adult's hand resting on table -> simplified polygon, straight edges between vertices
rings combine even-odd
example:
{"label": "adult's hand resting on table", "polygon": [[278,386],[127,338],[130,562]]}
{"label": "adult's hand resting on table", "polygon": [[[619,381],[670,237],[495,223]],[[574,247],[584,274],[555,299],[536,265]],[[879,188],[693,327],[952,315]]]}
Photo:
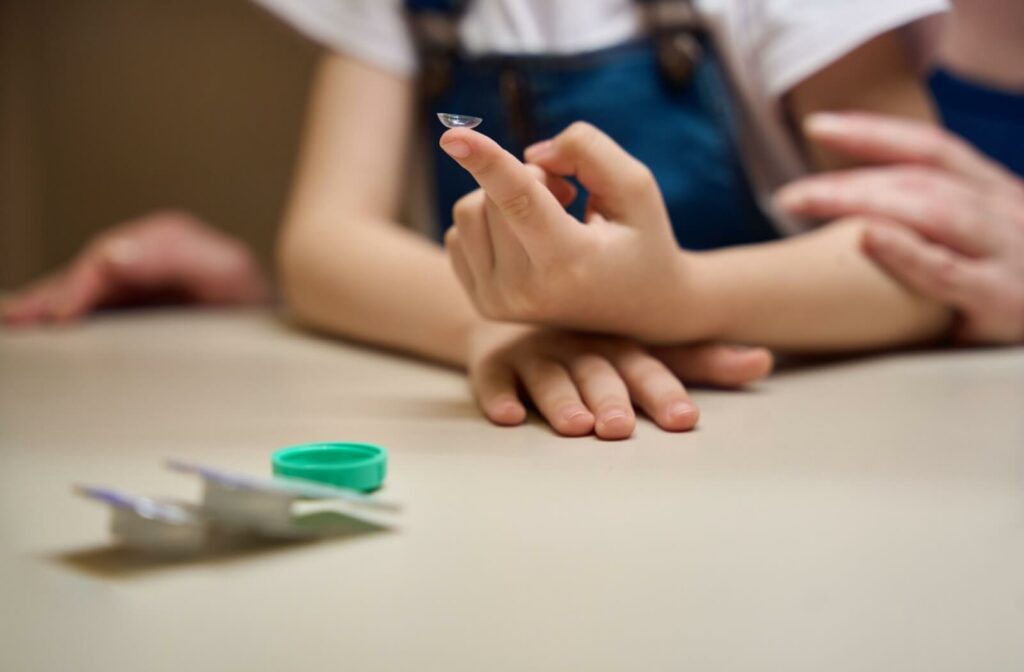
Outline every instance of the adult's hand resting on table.
{"label": "adult's hand resting on table", "polygon": [[873,115],[827,113],[808,118],[807,134],[819,143],[852,156],[884,165],[805,177],[781,189],[776,196],[776,205],[793,215],[826,219],[855,214],[870,216],[875,222],[865,230],[864,251],[891,275],[915,291],[958,309],[962,317],[957,333],[961,340],[977,343],[1024,343],[1024,182],[949,133],[928,124]]}
{"label": "adult's hand resting on table", "polygon": [[216,230],[190,215],[173,211],[155,213],[117,226],[93,238],[67,266],[8,297],[0,310],[5,322],[14,325],[73,321],[98,308],[127,303],[142,303],[172,300],[211,304],[240,304],[262,302],[270,297],[269,284],[255,259],[242,242]]}
{"label": "adult's hand resting on table", "polygon": [[626,439],[634,432],[636,404],[663,429],[683,432],[694,428],[700,415],[681,382],[737,388],[766,376],[772,368],[772,356],[766,349],[749,349],[718,345],[682,346],[648,349],[624,338],[585,335],[522,325],[484,323],[472,334],[468,372],[472,388],[484,415],[498,425],[515,425],[525,421],[526,409],[516,390],[520,387],[555,431],[571,437],[593,433],[604,439]]}

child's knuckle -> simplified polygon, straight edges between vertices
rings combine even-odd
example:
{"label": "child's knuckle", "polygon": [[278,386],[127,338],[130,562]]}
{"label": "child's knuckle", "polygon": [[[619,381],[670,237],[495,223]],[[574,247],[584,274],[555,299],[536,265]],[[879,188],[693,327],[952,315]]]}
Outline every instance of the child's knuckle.
{"label": "child's knuckle", "polygon": [[656,180],[653,173],[648,166],[638,161],[632,163],[623,180],[621,187],[624,196],[635,198],[643,198],[648,197],[653,193],[656,188]]}
{"label": "child's knuckle", "polygon": [[576,121],[571,124],[563,134],[563,139],[566,144],[576,149],[584,149],[590,145],[597,139],[599,131],[592,124],[582,121]]}
{"label": "child's knuckle", "polygon": [[532,194],[527,190],[523,190],[514,195],[503,200],[499,203],[499,207],[502,213],[510,220],[516,222],[528,220],[532,217],[535,211],[536,207]]}

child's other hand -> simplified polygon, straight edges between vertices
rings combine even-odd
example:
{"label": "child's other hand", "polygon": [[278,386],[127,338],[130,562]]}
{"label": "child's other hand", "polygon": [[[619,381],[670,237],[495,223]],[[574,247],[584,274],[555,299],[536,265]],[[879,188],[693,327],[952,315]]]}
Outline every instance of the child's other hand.
{"label": "child's other hand", "polygon": [[[454,208],[454,223],[445,240],[456,272],[480,312],[490,319],[538,323],[580,330],[622,334],[649,341],[674,341],[670,325],[686,307],[675,305],[686,268],[686,255],[676,244],[660,191],[650,171],[603,133],[589,124],[577,123],[553,139],[527,149],[526,157],[534,166],[526,166],[487,137],[465,129],[450,130],[441,137],[441,147],[473,175],[482,188],[461,199]],[[575,190],[563,177],[574,175],[589,193],[585,225],[568,214],[563,206],[575,197]]]}
{"label": "child's other hand", "polygon": [[629,438],[635,427],[634,405],[638,406],[662,428],[671,431],[688,431],[696,425],[700,413],[680,381],[735,388],[757,380],[769,374],[773,360],[765,349],[743,349],[714,345],[664,347],[652,352],[626,339],[581,335],[520,325],[485,323],[473,333],[468,369],[473,391],[484,414],[497,425],[517,425],[524,421],[527,412],[516,390],[520,387],[556,432],[570,437],[595,433],[599,438],[612,440]]}
{"label": "child's other hand", "polygon": [[70,264],[5,300],[0,311],[5,322],[14,325],[73,321],[101,307],[125,303],[156,302],[172,299],[215,304],[238,304],[260,302],[270,297],[269,285],[257,263],[243,243],[218,231],[187,213],[167,211],[156,213],[122,224],[102,233],[89,242]]}

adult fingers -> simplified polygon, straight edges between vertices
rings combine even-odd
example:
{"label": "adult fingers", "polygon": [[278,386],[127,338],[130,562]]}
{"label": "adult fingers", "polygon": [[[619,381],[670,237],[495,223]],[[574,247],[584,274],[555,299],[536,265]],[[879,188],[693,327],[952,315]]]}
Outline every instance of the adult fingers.
{"label": "adult fingers", "polygon": [[113,278],[102,252],[96,252],[85,256],[73,265],[66,275],[57,292],[52,295],[49,311],[53,319],[60,321],[71,321],[81,317],[102,304],[113,294],[116,282]]}
{"label": "adult fingers", "polygon": [[143,296],[150,292],[165,290],[178,291],[195,301],[219,304],[240,304],[261,302],[271,297],[270,287],[258,263],[244,243],[184,213],[167,212],[154,214],[119,227],[105,238],[111,270],[119,285]]}
{"label": "adult fingers", "polygon": [[956,135],[925,122],[867,113],[819,113],[809,116],[805,123],[805,132],[814,140],[828,147],[865,160],[886,163],[917,163],[944,169],[983,184],[1023,191],[1022,183],[1008,171],[972,148]]}
{"label": "adult fingers", "polygon": [[59,296],[54,296],[52,312],[54,318],[61,321],[69,321],[79,318],[104,304],[117,300],[125,287],[141,291],[172,287],[177,284],[172,271],[167,269],[169,253],[154,240],[148,240],[144,230],[102,237],[85,249],[69,270]]}
{"label": "adult fingers", "polygon": [[651,171],[641,162],[627,152],[608,136],[597,128],[584,122],[575,122],[553,139],[533,145],[526,150],[525,159],[557,175],[574,175],[588,191],[597,210],[609,218],[640,225],[664,216],[664,207],[657,184]]}
{"label": "adult fingers", "polygon": [[480,366],[472,368],[469,375],[470,383],[480,407],[488,419],[498,425],[519,425],[525,420],[526,412],[516,393],[516,379],[514,369],[505,361],[484,361]]}
{"label": "adult fingers", "polygon": [[534,175],[525,165],[486,136],[468,129],[451,129],[443,134],[440,141],[441,148],[470,173],[511,224],[526,235],[530,233],[542,233],[545,237],[556,236],[572,224],[564,209],[546,187],[535,179]]}
{"label": "adult fingers", "polygon": [[528,354],[520,358],[515,365],[515,370],[527,393],[540,412],[556,432],[568,436],[578,436],[590,433],[594,427],[594,416],[583,403],[576,385],[564,365],[553,359],[534,354]]}
{"label": "adult fingers", "polygon": [[946,247],[929,242],[896,225],[884,224],[869,224],[865,230],[863,245],[867,254],[890,274],[912,290],[943,303],[962,308],[971,304],[975,283],[971,282],[976,262],[953,252]]}
{"label": "adult fingers", "polygon": [[764,348],[749,348],[716,344],[677,346],[656,348],[652,351],[680,380],[690,384],[707,385],[725,388],[737,388],[750,384],[766,377],[772,370],[774,362],[771,352]]}
{"label": "adult fingers", "polygon": [[114,295],[116,283],[110,272],[101,246],[89,246],[67,270],[51,277],[35,288],[25,299],[20,315],[14,315],[13,322],[28,323],[50,320],[61,322],[73,321],[85,315],[109,300]]}
{"label": "adult fingers", "polygon": [[76,320],[101,305],[114,299],[122,285],[132,284],[133,269],[140,263],[140,252],[136,243],[128,239],[110,238],[88,247],[68,272],[67,280],[61,286],[59,295],[54,297],[51,312],[54,319],[63,322]]}
{"label": "adult fingers", "polygon": [[793,215],[826,219],[855,215],[883,217],[909,226],[926,237],[970,255],[988,255],[999,246],[999,237],[988,198],[976,188],[939,171],[916,167],[897,166],[893,167],[858,169],[803,178],[783,187],[776,195],[775,201],[779,208]]}
{"label": "adult fingers", "polygon": [[27,324],[46,320],[69,321],[79,318],[112,298],[115,292],[117,283],[113,273],[111,253],[118,249],[106,238],[101,238],[85,248],[66,270],[54,274],[36,284],[21,296],[14,298],[5,313],[5,319],[14,324]]}
{"label": "adult fingers", "polygon": [[64,274],[55,274],[39,280],[28,287],[5,298],[1,310],[4,322],[12,326],[25,326],[44,321],[49,318],[49,312],[50,298],[64,280]]}
{"label": "adult fingers", "polygon": [[695,427],[699,418],[699,411],[681,382],[664,363],[641,348],[633,344],[613,348],[609,356],[627,386],[631,398],[662,428],[671,431],[688,431]]}
{"label": "adult fingers", "polygon": [[579,390],[586,405],[595,416],[595,433],[600,439],[617,440],[628,438],[633,432],[636,419],[629,392],[625,383],[615,368],[604,356],[591,352],[577,352],[569,355],[565,362]]}
{"label": "adult fingers", "polygon": [[1024,297],[1019,297],[1014,305],[1009,306],[1004,303],[992,301],[994,292],[1007,290],[1005,284],[994,287],[990,282],[999,282],[1002,278],[992,276],[996,274],[983,274],[979,272],[972,275],[968,282],[974,285],[973,292],[980,297],[985,297],[990,300],[980,305],[967,305],[962,310],[962,319],[958,321],[954,336],[957,342],[968,344],[1018,345],[1024,341]]}

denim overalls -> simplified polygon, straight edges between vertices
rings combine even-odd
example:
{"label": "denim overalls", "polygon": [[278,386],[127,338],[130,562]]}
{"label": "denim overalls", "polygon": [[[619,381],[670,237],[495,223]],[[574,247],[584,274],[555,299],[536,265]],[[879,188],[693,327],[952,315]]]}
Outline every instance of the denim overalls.
{"label": "denim overalls", "polygon": [[948,129],[961,136],[981,151],[1020,176],[1024,177],[1024,94],[998,90],[960,77],[940,67],[930,77],[929,84],[944,123]]}
{"label": "denim overalls", "polygon": [[[466,0],[406,0],[406,14],[419,51],[422,116],[427,117],[434,169],[440,235],[451,225],[453,203],[477,187],[471,176],[439,149],[437,142],[444,129],[433,116],[438,111],[483,117],[480,130],[518,157],[529,144],[554,136],[576,120],[587,121],[601,129],[652,170],[663,193],[679,245],[689,249],[703,249],[775,239],[778,233],[757,205],[734,143],[728,90],[707,38],[698,28],[690,3],[683,0],[648,0],[639,3],[652,19],[650,38],[593,52],[568,56],[467,56],[456,39],[456,26],[467,6]],[[582,197],[570,210],[579,218],[582,214]],[[677,25],[658,17],[676,17]]]}

